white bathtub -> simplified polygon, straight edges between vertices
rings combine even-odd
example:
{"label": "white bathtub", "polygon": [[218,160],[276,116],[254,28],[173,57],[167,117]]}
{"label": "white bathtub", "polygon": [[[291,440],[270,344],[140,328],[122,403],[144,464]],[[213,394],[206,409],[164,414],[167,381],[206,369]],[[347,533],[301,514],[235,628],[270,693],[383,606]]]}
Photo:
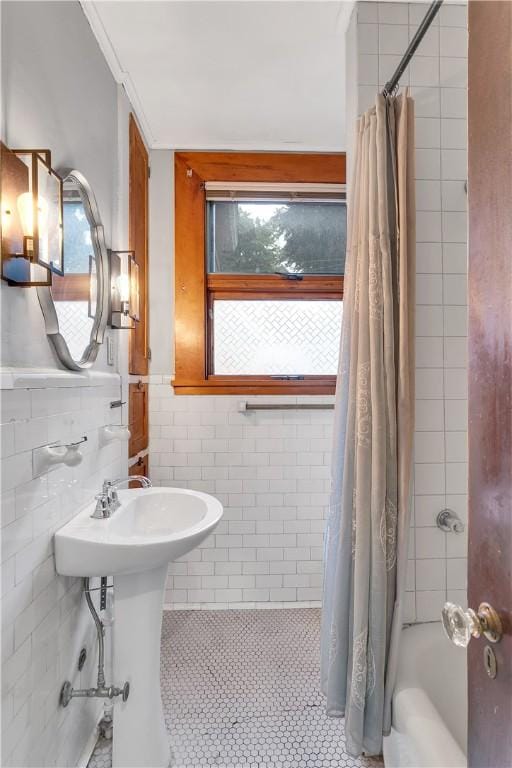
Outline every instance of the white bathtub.
{"label": "white bathtub", "polygon": [[403,629],[397,682],[393,698],[392,721],[392,733],[384,739],[384,759],[386,768],[466,768],[467,718],[467,703],[466,652],[450,643],[445,636],[440,623],[410,626]]}

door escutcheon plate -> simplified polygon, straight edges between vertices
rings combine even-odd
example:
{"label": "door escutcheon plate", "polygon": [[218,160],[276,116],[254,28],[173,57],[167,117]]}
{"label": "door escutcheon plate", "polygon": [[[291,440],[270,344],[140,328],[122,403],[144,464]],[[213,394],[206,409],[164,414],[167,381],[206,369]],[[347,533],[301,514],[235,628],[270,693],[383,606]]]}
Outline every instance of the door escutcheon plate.
{"label": "door escutcheon plate", "polygon": [[484,655],[484,666],[487,674],[490,679],[495,679],[497,675],[497,662],[495,654],[492,648],[488,644],[484,648],[483,657]]}

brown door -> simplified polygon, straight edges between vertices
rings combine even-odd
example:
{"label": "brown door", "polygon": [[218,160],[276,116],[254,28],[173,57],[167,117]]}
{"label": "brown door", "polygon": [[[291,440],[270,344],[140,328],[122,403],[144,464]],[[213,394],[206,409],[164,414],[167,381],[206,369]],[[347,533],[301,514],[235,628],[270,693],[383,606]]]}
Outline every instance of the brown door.
{"label": "brown door", "polygon": [[129,427],[130,431],[129,450],[129,457],[131,458],[148,447],[148,385],[144,383],[140,382],[136,384],[129,384]]}
{"label": "brown door", "polygon": [[[483,638],[470,640],[469,649],[469,767],[474,768],[510,768],[512,764],[512,359],[512,2],[487,2],[469,1],[469,403],[469,604],[474,610],[484,601],[490,603],[499,614],[503,627],[503,638],[494,645]],[[486,645],[496,655],[497,673],[493,680],[488,674],[483,661]]]}
{"label": "brown door", "polygon": [[130,114],[129,129],[129,248],[134,251],[139,270],[140,303],[139,307],[140,321],[135,324],[135,328],[130,334],[129,374],[148,375],[148,362],[149,356],[147,311],[148,263],[148,192],[149,160],[148,153],[134,118]]}

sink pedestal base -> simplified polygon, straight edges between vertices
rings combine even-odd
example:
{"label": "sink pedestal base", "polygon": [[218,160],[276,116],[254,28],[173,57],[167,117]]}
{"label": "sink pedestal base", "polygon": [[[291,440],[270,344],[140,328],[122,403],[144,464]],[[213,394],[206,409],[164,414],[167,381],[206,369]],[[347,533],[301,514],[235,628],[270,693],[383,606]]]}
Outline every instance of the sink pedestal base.
{"label": "sink pedestal base", "polygon": [[169,740],[164,720],[160,689],[160,653],[163,597],[168,565],[153,570],[114,577],[115,601],[115,619],[113,627],[114,684],[130,683],[130,694],[127,702],[117,700],[115,705],[113,737],[113,768],[167,768],[170,760]]}

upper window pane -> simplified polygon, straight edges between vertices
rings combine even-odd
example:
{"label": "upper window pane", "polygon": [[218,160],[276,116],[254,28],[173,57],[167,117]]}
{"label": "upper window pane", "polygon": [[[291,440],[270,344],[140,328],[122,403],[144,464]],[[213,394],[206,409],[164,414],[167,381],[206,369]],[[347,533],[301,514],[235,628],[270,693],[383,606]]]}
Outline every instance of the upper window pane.
{"label": "upper window pane", "polygon": [[65,267],[66,274],[73,273],[89,273],[89,257],[93,255],[93,248],[91,238],[91,229],[83,205],[82,201],[72,202],[65,200],[63,208],[64,241]]}
{"label": "upper window pane", "polygon": [[346,242],[346,202],[314,202],[208,201],[208,238],[207,249],[208,269],[210,273],[271,274],[278,272],[287,272],[300,274],[339,275],[344,273]]}

